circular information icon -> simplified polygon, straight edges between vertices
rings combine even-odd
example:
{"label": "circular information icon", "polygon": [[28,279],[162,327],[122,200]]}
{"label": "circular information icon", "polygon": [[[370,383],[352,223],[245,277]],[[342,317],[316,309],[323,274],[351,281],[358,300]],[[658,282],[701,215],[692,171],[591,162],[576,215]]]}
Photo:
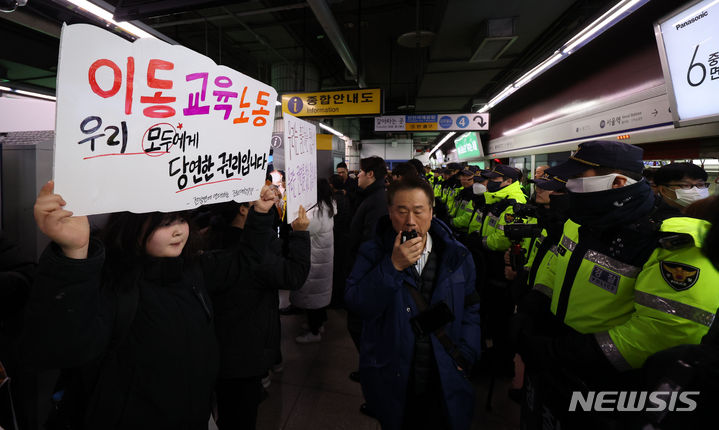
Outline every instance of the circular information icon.
{"label": "circular information icon", "polygon": [[469,120],[467,116],[462,115],[456,119],[456,125],[460,128],[466,128],[469,124]]}
{"label": "circular information icon", "polygon": [[439,124],[440,128],[450,128],[452,125],[452,118],[449,116],[442,116],[439,120]]}
{"label": "circular information icon", "polygon": [[273,135],[271,139],[271,146],[274,148],[280,148],[282,145],[282,137],[278,135]]}
{"label": "circular information icon", "polygon": [[291,113],[296,114],[300,112],[302,110],[303,106],[303,102],[301,98],[299,97],[293,97],[289,100],[288,105],[288,109]]}

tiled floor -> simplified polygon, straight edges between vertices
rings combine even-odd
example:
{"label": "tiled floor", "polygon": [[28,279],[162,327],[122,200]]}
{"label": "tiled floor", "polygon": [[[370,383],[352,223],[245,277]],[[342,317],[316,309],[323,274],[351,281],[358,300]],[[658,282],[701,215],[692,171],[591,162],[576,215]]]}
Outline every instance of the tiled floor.
{"label": "tiled floor", "polygon": [[[350,372],[358,368],[358,355],[346,329],[344,310],[328,310],[328,321],[320,343],[300,345],[293,338],[302,332],[301,325],[306,320],[302,315],[282,316],[282,349],[284,360],[284,370],[273,375],[268,397],[260,406],[257,430],[322,430],[326,429],[363,430],[380,429],[379,423],[359,412],[359,407],[363,402],[360,385],[347,378]],[[472,429],[488,430],[519,429],[519,407],[506,397],[509,380],[497,380],[493,398],[493,412],[487,412],[484,407],[487,395],[488,381],[481,381],[477,386],[477,399]]]}

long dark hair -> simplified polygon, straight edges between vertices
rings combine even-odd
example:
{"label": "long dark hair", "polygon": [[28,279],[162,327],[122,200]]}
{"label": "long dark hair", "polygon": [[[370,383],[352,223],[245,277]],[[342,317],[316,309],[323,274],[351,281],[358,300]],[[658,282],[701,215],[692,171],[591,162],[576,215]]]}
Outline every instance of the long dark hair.
{"label": "long dark hair", "polygon": [[152,233],[163,224],[181,220],[188,222],[190,229],[190,234],[181,255],[186,260],[192,260],[197,254],[197,247],[193,244],[196,237],[194,225],[188,211],[166,213],[156,212],[138,214],[127,212],[112,213],[105,228],[100,232],[100,237],[104,244],[106,253],[103,277],[112,283],[118,278],[131,271],[147,256],[145,246]]}
{"label": "long dark hair", "polygon": [[317,191],[318,213],[322,215],[324,207],[326,207],[328,211],[328,215],[330,218],[334,216],[333,198],[329,182],[326,178],[319,178],[317,185]]}

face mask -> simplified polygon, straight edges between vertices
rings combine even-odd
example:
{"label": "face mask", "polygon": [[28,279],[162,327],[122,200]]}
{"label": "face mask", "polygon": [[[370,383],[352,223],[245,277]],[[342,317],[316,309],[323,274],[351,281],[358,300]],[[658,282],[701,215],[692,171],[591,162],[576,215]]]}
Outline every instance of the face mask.
{"label": "face mask", "polygon": [[484,185],[480,183],[474,183],[472,187],[473,188],[473,192],[475,195],[479,195],[482,194],[486,191],[487,191],[487,187]]}
{"label": "face mask", "polygon": [[486,187],[488,192],[494,192],[498,191],[502,188],[501,186],[501,182],[489,181]]}
{"label": "face mask", "polygon": [[637,181],[616,173],[606,175],[571,179],[567,181],[566,187],[570,192],[577,193],[588,193],[604,191],[611,189],[615,179],[618,175],[626,178],[626,182],[625,186],[631,185],[637,183]]}
{"label": "face mask", "polygon": [[677,197],[675,201],[679,204],[685,207],[696,201],[709,197],[709,192],[707,188],[701,188],[693,187],[688,190],[678,189],[674,190]]}

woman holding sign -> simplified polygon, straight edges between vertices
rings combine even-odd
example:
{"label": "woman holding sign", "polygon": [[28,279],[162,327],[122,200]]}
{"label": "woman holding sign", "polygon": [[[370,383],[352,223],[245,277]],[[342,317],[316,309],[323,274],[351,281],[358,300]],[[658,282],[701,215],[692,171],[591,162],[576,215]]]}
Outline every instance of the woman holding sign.
{"label": "woman holding sign", "polygon": [[53,240],[40,258],[37,277],[28,306],[25,332],[20,349],[26,364],[39,368],[75,369],[64,373],[63,394],[58,406],[57,424],[74,429],[207,429],[211,395],[218,371],[218,353],[213,324],[214,315],[207,291],[238,286],[257,262],[272,234],[272,217],[266,214],[274,203],[274,196],[265,189],[249,215],[242,238],[236,249],[193,255],[187,244],[193,237],[185,213],[113,214],[102,240],[91,236],[87,217],[77,217],[63,208],[66,204],[62,197],[53,193],[54,185],[51,181],[41,189],[33,209],[39,229]]}

